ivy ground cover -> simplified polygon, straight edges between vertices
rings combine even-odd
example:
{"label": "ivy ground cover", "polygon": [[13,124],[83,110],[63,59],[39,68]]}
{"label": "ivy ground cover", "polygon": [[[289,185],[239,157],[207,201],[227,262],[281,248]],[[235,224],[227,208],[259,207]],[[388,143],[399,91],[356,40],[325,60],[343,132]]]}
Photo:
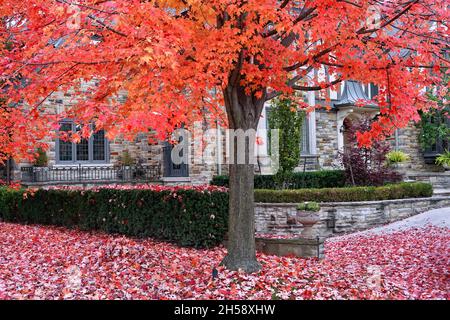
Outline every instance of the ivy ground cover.
{"label": "ivy ground cover", "polygon": [[450,243],[450,233],[448,228],[428,226],[424,228],[405,230],[390,234],[348,236],[327,241],[325,246],[326,258],[322,260],[257,255],[264,267],[259,273],[250,275],[225,270],[217,265],[226,253],[223,247],[206,250],[182,248],[167,243],[58,228],[0,223],[0,299],[449,299],[449,266],[448,247]]}

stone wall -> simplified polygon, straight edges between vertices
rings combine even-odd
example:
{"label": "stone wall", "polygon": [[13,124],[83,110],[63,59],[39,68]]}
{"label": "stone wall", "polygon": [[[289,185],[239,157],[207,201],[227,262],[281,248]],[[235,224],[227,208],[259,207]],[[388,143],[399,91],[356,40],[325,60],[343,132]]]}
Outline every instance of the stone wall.
{"label": "stone wall", "polygon": [[[337,113],[334,111],[317,110],[316,115],[316,134],[317,152],[320,169],[335,169],[341,166],[338,159],[337,122]],[[411,159],[401,167],[406,171],[416,171],[420,172],[427,171],[438,171],[439,167],[432,165],[426,164],[423,157],[419,140],[420,129],[413,121],[406,127],[398,130],[398,150],[402,151],[409,155]],[[396,144],[394,135],[388,139],[392,145],[392,149],[395,149]]]}
{"label": "stone wall", "polygon": [[[420,128],[414,123],[412,122],[406,127],[398,130],[398,150],[402,151],[409,155],[411,159],[405,164],[406,170],[411,171],[434,171],[439,170],[439,167],[435,165],[425,164],[419,140]],[[395,145],[395,140],[392,140],[394,147]]]}
{"label": "stone wall", "polygon": [[335,111],[317,110],[316,115],[316,143],[319,165],[320,169],[335,169],[338,165],[337,157],[338,157],[337,123],[337,115]]}
{"label": "stone wall", "polygon": [[[320,221],[313,228],[315,236],[324,237],[330,236],[334,234],[347,233],[363,230],[399,220],[433,209],[450,206],[450,196],[444,196],[442,197],[375,201],[359,202],[349,202],[321,203],[321,209],[319,213]],[[297,203],[257,203],[255,207],[255,227],[257,233],[280,235],[299,235],[302,229],[301,224],[295,221]]]}
{"label": "stone wall", "polygon": [[439,191],[439,189],[444,189],[440,191],[450,192],[450,171],[445,171],[443,172],[414,172],[405,174],[405,179],[410,181],[414,181],[430,183],[433,185],[434,192]]}

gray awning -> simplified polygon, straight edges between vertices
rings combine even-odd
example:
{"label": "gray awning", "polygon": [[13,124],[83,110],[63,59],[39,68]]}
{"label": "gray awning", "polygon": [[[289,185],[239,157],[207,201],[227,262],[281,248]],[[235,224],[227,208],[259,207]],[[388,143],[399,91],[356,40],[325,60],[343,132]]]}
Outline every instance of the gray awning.
{"label": "gray awning", "polygon": [[[363,88],[360,82],[352,80],[347,80],[344,85],[344,89],[341,98],[333,105],[337,108],[345,106],[351,106],[355,105],[357,101],[364,100],[370,100],[369,98],[363,90]],[[376,104],[372,103],[365,105],[371,107],[376,107]]]}

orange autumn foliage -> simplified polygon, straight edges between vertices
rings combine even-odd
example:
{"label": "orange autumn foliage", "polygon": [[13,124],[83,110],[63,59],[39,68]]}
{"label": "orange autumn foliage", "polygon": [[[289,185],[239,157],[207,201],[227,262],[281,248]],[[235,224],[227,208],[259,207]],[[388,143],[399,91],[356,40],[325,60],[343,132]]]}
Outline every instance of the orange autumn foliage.
{"label": "orange autumn foliage", "polygon": [[[0,95],[4,102],[0,108],[0,158],[31,156],[35,144],[57,127],[58,119],[71,116],[81,123],[95,121],[97,129],[107,129],[109,139],[121,133],[130,138],[140,132],[154,131],[159,139],[179,125],[203,119],[206,112],[223,123],[230,121],[231,110],[224,110],[224,89],[235,80],[251,101],[265,101],[280,95],[288,95],[296,91],[323,90],[334,87],[342,80],[351,79],[379,85],[381,93],[376,97],[381,116],[371,131],[360,135],[362,144],[367,144],[418,118],[418,111],[432,107],[425,97],[423,88],[432,86],[441,81],[435,75],[450,63],[441,52],[448,46],[448,31],[445,21],[449,22],[448,0],[396,0],[382,1],[348,0],[112,0],[0,0]],[[55,92],[70,91],[83,97],[71,108],[55,117],[44,102]],[[329,74],[336,80],[329,83],[307,78],[308,72],[327,65]],[[119,94],[126,92],[126,102],[118,101]],[[81,92],[81,85],[87,81],[93,84]]]}

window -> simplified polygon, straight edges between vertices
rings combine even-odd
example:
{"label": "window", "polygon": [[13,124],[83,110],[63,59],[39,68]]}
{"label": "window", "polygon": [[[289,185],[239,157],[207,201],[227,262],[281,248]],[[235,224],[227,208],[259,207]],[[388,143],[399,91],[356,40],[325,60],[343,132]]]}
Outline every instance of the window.
{"label": "window", "polygon": [[310,154],[310,142],[309,119],[306,115],[303,120],[302,131],[301,144],[300,148],[301,152],[302,155],[309,154]]}
{"label": "window", "polygon": [[366,94],[369,99],[373,99],[374,97],[378,95],[379,90],[378,86],[375,85],[371,83],[364,86],[363,87]]}
{"label": "window", "polygon": [[[109,156],[108,144],[104,130],[97,131],[88,139],[83,139],[78,143],[74,143],[70,141],[65,141],[58,138],[56,142],[56,162],[61,164],[68,163],[66,164],[77,163],[107,163],[109,160],[108,154]],[[65,121],[61,123],[59,130],[65,132],[77,132],[81,131],[82,127],[73,123],[72,121]]]}

